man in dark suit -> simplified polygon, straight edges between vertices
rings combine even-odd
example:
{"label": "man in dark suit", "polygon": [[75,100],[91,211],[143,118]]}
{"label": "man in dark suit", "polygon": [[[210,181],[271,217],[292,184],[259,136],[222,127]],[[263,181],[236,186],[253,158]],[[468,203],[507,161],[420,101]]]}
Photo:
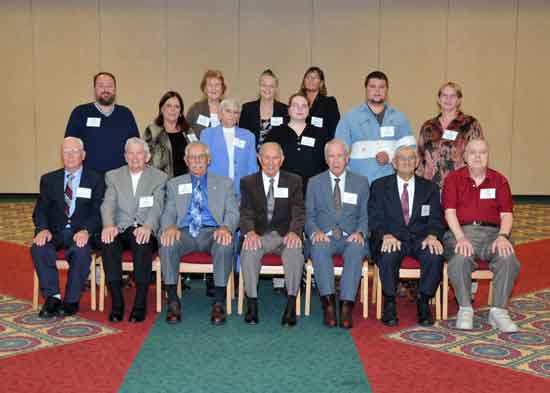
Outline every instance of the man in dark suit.
{"label": "man in dark suit", "polygon": [[439,190],[436,184],[414,175],[418,160],[415,149],[410,146],[401,146],[396,151],[392,162],[397,173],[379,179],[373,182],[368,206],[372,249],[379,267],[384,297],[384,308],[382,322],[390,327],[398,324],[395,300],[396,289],[399,279],[399,269],[402,261],[407,255],[419,260],[421,267],[420,290],[417,306],[418,323],[425,326],[432,325],[434,321],[428,303],[429,299],[433,297],[441,279],[443,256],[443,248],[440,240],[444,230]]}
{"label": "man in dark suit", "polygon": [[269,142],[262,145],[258,156],[262,170],[241,180],[240,230],[245,235],[241,255],[241,267],[243,272],[247,299],[247,312],[244,321],[250,324],[258,323],[257,287],[262,257],[268,253],[275,253],[281,256],[283,261],[288,300],[282,319],[283,326],[294,326],[296,322],[296,314],[295,303],[300,284],[304,260],[301,237],[305,220],[301,178],[296,175],[280,170],[284,158],[282,149],[277,143]]}
{"label": "man in dark suit", "polygon": [[369,198],[369,186],[367,178],[348,171],[349,151],[344,142],[338,139],[334,139],[325,145],[325,156],[329,169],[311,179],[308,184],[306,196],[306,221],[305,232],[311,244],[310,254],[312,259],[324,313],[324,324],[330,327],[337,326],[334,277],[332,255],[343,255],[344,265],[340,286],[340,326],[344,328],[352,328],[352,311],[362,273],[362,263],[367,251],[365,240],[368,233],[368,221],[367,202]]}
{"label": "man in dark suit", "polygon": [[[103,177],[96,172],[83,168],[82,163],[86,155],[82,141],[74,137],[66,137],[63,142],[61,151],[64,168],[42,175],[40,183],[40,193],[33,214],[33,221],[35,225],[35,235],[31,249],[31,254],[39,279],[41,291],[46,301],[38,316],[42,318],[49,318],[62,314],[67,316],[74,315],[79,309],[79,302],[84,284],[89,274],[93,239],[101,229],[100,207],[105,187]],[[70,265],[64,299],[62,304],[56,262],[56,251],[60,249],[64,249],[66,258]]]}

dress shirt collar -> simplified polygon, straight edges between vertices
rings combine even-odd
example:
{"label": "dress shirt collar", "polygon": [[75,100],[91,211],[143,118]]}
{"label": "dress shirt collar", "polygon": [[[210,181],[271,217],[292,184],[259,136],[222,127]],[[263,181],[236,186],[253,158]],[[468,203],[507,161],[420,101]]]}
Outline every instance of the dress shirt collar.
{"label": "dress shirt collar", "polygon": [[335,184],[335,179],[338,178],[340,179],[339,186],[342,193],[345,189],[345,186],[347,170],[344,171],[341,175],[337,177],[329,170],[329,174],[331,181],[331,186],[332,190],[334,190]]}
{"label": "dress shirt collar", "polygon": [[[268,176],[262,171],[262,176],[265,194],[267,195],[267,194],[269,190],[270,181],[270,177]],[[280,175],[280,170],[274,177],[274,188],[277,188],[278,186],[279,179]]]}
{"label": "dress shirt collar", "polygon": [[200,185],[202,190],[206,191],[207,181],[207,173],[205,173],[205,174],[199,177],[191,174],[192,186],[193,190],[197,185],[197,182],[200,181]]}

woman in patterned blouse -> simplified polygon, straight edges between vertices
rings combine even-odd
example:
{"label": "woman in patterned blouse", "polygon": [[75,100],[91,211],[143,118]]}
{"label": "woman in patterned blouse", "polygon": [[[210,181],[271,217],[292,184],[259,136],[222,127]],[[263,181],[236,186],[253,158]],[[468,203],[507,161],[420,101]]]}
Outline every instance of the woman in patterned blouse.
{"label": "woman in patterned blouse", "polygon": [[464,114],[460,109],[462,98],[462,89],[456,82],[447,82],[441,86],[438,92],[437,102],[441,112],[435,117],[425,122],[420,129],[418,141],[418,151],[420,162],[417,172],[419,176],[437,183],[441,188],[447,174],[464,166],[463,154],[466,144],[470,139],[483,138],[483,132],[480,123],[472,116]]}

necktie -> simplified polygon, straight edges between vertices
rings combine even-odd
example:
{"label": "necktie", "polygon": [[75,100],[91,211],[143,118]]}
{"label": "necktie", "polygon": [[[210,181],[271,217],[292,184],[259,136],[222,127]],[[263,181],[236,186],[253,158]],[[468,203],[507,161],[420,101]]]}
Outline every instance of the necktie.
{"label": "necktie", "polygon": [[191,215],[191,220],[189,226],[189,231],[192,237],[196,238],[199,234],[202,222],[202,205],[203,199],[200,184],[200,179],[197,179],[197,184],[193,192],[192,196],[190,213]]}
{"label": "necktie", "polygon": [[270,183],[268,192],[267,197],[267,216],[268,222],[272,221],[275,203],[274,190],[274,178],[270,178],[269,181]]}
{"label": "necktie", "polygon": [[401,205],[405,224],[408,225],[409,221],[409,195],[407,189],[408,185],[406,182],[403,187],[403,191],[401,197]]}
{"label": "necktie", "polygon": [[[341,179],[335,177],[335,185],[333,194],[334,204],[337,220],[341,215],[342,210],[341,193],[339,183]],[[333,236],[336,240],[340,240],[342,237],[342,231],[339,225],[337,223],[333,229]]]}
{"label": "necktie", "polygon": [[70,218],[70,212],[72,204],[73,191],[72,187],[72,183],[74,176],[74,174],[69,174],[67,178],[67,182],[64,193],[64,211],[66,216]]}

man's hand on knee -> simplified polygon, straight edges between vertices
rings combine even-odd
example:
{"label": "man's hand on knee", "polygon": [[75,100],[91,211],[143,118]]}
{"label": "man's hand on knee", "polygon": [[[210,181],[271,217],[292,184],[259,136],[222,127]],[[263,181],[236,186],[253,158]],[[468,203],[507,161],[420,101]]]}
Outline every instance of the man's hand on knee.
{"label": "man's hand on knee", "polygon": [[227,246],[231,244],[232,238],[232,234],[228,228],[224,226],[220,227],[214,231],[213,236],[213,237],[215,241],[223,246]]}
{"label": "man's hand on knee", "polygon": [[174,245],[175,241],[179,241],[181,237],[181,233],[179,229],[174,225],[171,225],[165,229],[161,235],[160,239],[161,245],[166,247]]}
{"label": "man's hand on knee", "polygon": [[115,237],[118,235],[118,229],[117,227],[113,225],[109,225],[104,227],[101,234],[101,241],[106,244],[109,244],[113,242]]}
{"label": "man's hand on knee", "polygon": [[85,229],[83,229],[74,234],[73,239],[73,240],[77,246],[77,247],[81,248],[85,246],[88,243],[89,235],[88,231]]}
{"label": "man's hand on knee", "polygon": [[401,249],[401,242],[397,238],[390,234],[386,234],[385,236],[384,234],[381,250],[383,252],[393,252],[400,251]]}
{"label": "man's hand on knee", "polygon": [[245,236],[245,237],[243,245],[244,250],[250,251],[254,251],[262,247],[261,241],[261,237],[254,231],[249,231]]}
{"label": "man's hand on knee", "polygon": [[151,234],[151,229],[148,225],[144,225],[134,229],[133,234],[136,240],[136,243],[141,245],[142,244],[146,244],[149,242]]}
{"label": "man's hand on knee", "polygon": [[298,248],[302,246],[302,241],[300,237],[295,233],[294,232],[290,232],[283,238],[283,242],[287,248]]}
{"label": "man's hand on knee", "polygon": [[44,229],[37,233],[32,242],[38,246],[43,246],[48,242],[52,240],[52,236],[51,232],[47,229]]}
{"label": "man's hand on knee", "polygon": [[470,257],[474,255],[474,251],[473,247],[471,243],[466,237],[462,237],[461,239],[457,239],[457,242],[455,248],[455,253],[466,257]]}

